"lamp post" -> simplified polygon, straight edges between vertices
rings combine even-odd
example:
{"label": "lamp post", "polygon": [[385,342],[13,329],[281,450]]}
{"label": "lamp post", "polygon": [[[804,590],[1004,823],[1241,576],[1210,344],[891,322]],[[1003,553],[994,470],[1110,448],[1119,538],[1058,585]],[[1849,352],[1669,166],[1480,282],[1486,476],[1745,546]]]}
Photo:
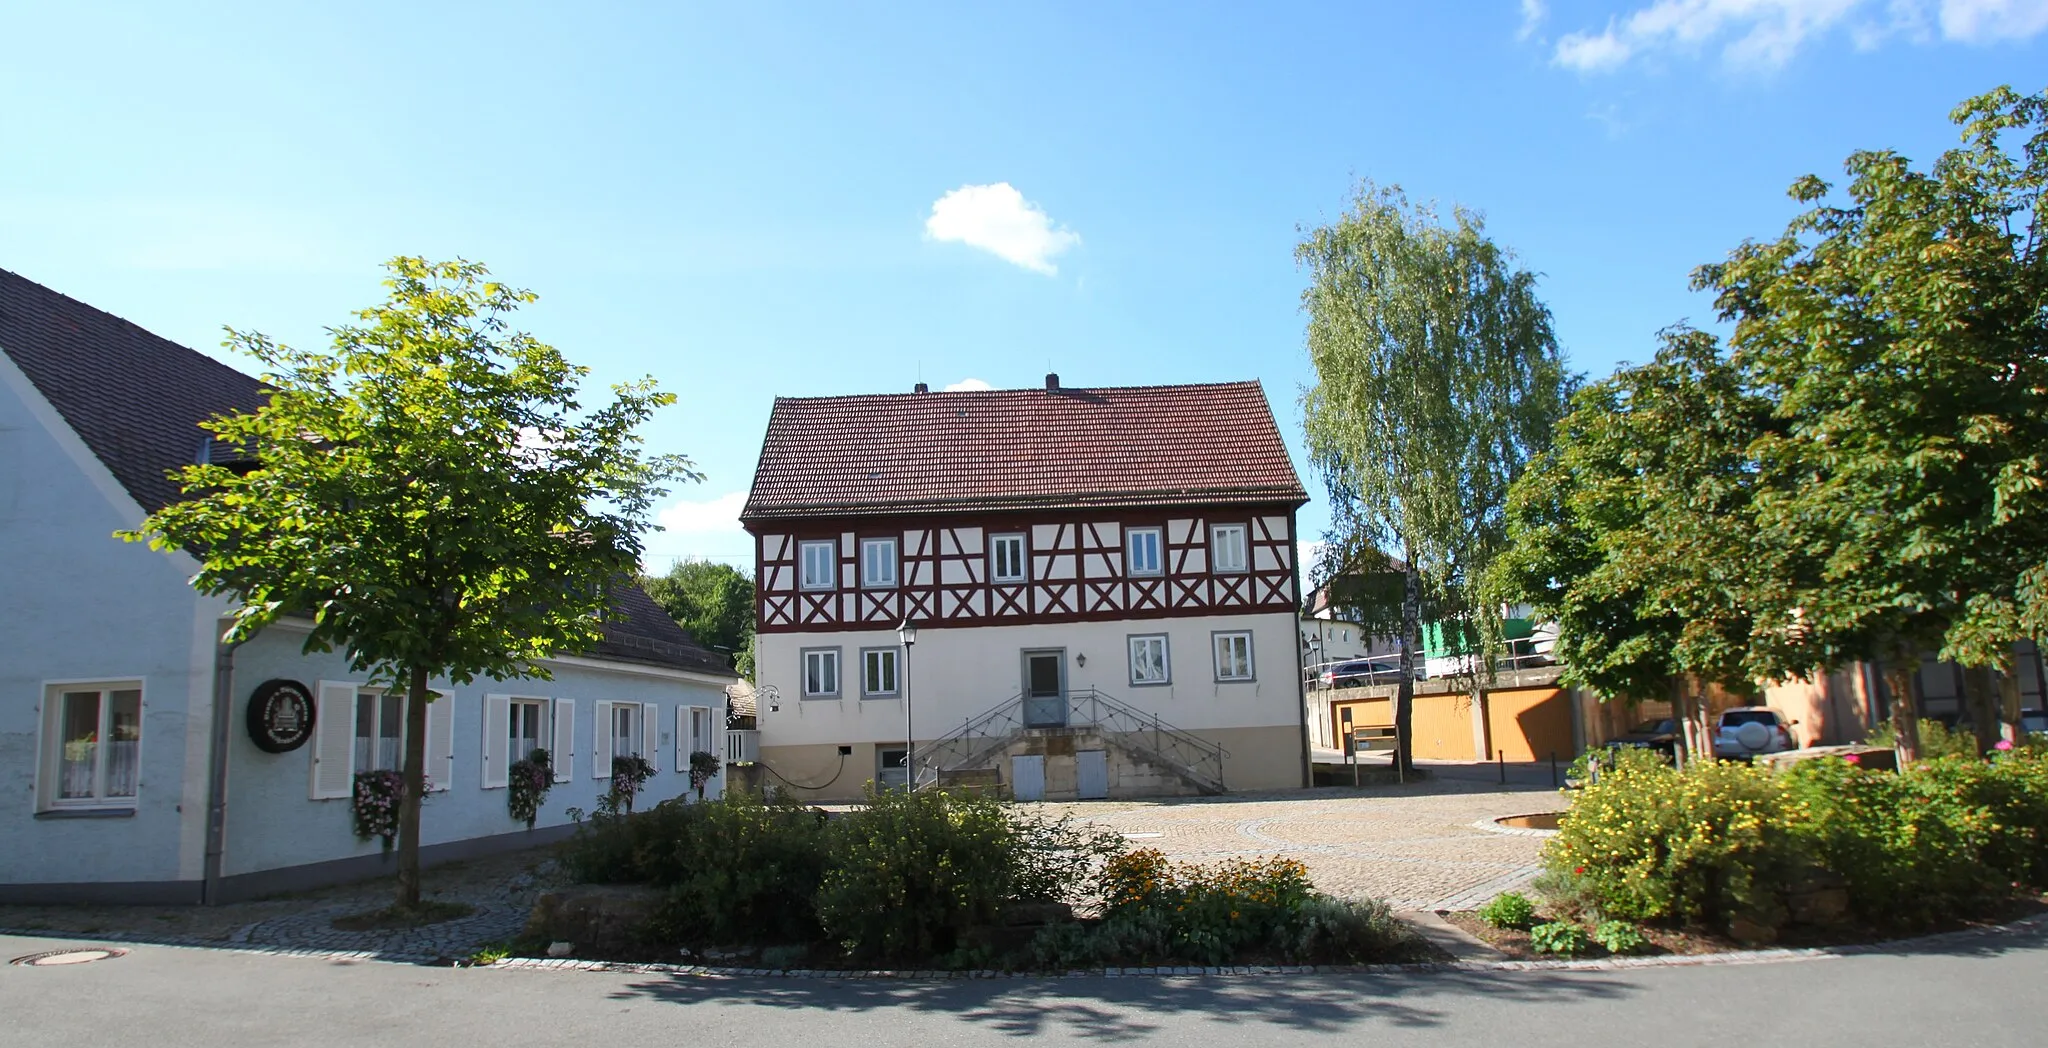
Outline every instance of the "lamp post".
{"label": "lamp post", "polygon": [[906,617],[896,630],[903,649],[903,665],[899,684],[902,693],[906,741],[906,750],[904,760],[906,783],[906,792],[914,792],[915,783],[914,744],[910,674],[910,650],[917,640],[917,626]]}

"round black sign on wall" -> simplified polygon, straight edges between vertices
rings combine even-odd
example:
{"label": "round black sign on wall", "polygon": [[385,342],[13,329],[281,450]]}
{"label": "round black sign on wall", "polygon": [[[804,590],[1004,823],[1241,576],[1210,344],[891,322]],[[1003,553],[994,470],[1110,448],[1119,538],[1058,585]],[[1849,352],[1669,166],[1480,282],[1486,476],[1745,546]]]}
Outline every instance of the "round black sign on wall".
{"label": "round black sign on wall", "polygon": [[260,750],[275,754],[289,752],[302,746],[311,738],[315,717],[315,704],[306,685],[287,679],[273,679],[260,684],[251,695],[247,711],[247,726],[251,739]]}

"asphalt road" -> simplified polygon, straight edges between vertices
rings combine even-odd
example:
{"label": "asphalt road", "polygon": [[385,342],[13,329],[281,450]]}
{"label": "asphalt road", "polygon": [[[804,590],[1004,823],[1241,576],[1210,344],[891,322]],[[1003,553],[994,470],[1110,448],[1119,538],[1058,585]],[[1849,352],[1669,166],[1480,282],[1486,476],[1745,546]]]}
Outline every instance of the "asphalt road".
{"label": "asphalt road", "polygon": [[[686,977],[514,969],[447,969],[140,946],[126,957],[69,967],[0,967],[0,1045],[141,1043],[163,1048],[274,1045],[421,1046],[425,1048],[550,1044],[723,1046],[852,1045],[868,1048],[1050,1044],[1167,1044],[1197,1048],[1340,1043],[1514,1046],[1798,1044],[1802,1045],[2048,1045],[2041,990],[2048,982],[2048,933],[1987,935],[1882,954],[1777,963],[1586,972],[1420,972],[1370,976],[1197,978],[1028,979],[926,983]],[[0,959],[71,945],[51,940],[0,937]]]}

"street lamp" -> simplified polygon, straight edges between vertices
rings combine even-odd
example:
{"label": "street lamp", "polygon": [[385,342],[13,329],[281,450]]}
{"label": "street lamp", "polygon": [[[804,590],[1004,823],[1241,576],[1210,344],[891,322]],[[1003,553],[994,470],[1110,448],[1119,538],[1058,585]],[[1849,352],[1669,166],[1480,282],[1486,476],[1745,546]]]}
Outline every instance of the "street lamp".
{"label": "street lamp", "polygon": [[907,617],[898,627],[897,633],[903,648],[903,662],[899,684],[902,692],[906,740],[906,750],[904,760],[906,783],[906,792],[914,792],[915,783],[914,744],[910,682],[910,650],[917,640],[917,626]]}

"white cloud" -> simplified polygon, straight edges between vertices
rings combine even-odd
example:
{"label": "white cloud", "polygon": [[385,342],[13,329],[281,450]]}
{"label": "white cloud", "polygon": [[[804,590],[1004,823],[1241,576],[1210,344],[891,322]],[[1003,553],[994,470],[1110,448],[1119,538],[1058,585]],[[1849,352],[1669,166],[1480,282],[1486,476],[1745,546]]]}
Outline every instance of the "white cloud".
{"label": "white cloud", "polygon": [[1630,57],[1631,47],[1616,36],[1614,28],[1611,24],[1606,31],[1596,35],[1579,32],[1568,34],[1557,42],[1553,62],[1583,72],[1599,72],[1618,67]]}
{"label": "white cloud", "polygon": [[1008,261],[1046,275],[1057,274],[1053,259],[1080,243],[1079,235],[1062,227],[1056,228],[1047,214],[1007,182],[983,185],[964,185],[943,195],[935,202],[925,224],[926,235],[936,240],[958,242],[986,250]]}
{"label": "white cloud", "polygon": [[1610,72],[1637,58],[1666,53],[1692,55],[1717,46],[1723,63],[1738,69],[1776,69],[1788,63],[1808,41],[1838,29],[1846,29],[1857,48],[1870,49],[1897,35],[1925,42],[1930,13],[1943,40],[1975,44],[2030,38],[2048,29],[2048,0],[1654,0],[1597,32],[1576,31],[1559,38],[1553,50],[1552,63],[1584,73]]}
{"label": "white cloud", "polygon": [[970,377],[943,387],[943,391],[948,392],[977,391],[985,391],[993,389],[990,383],[982,379]]}
{"label": "white cloud", "polygon": [[655,519],[667,535],[695,535],[728,533],[740,530],[739,516],[747,497],[746,492],[732,492],[704,501],[680,501],[659,511]]}
{"label": "white cloud", "polygon": [[1547,7],[1543,0],[1520,0],[1522,23],[1517,34],[1517,40],[1527,40],[1536,32],[1547,15]]}

